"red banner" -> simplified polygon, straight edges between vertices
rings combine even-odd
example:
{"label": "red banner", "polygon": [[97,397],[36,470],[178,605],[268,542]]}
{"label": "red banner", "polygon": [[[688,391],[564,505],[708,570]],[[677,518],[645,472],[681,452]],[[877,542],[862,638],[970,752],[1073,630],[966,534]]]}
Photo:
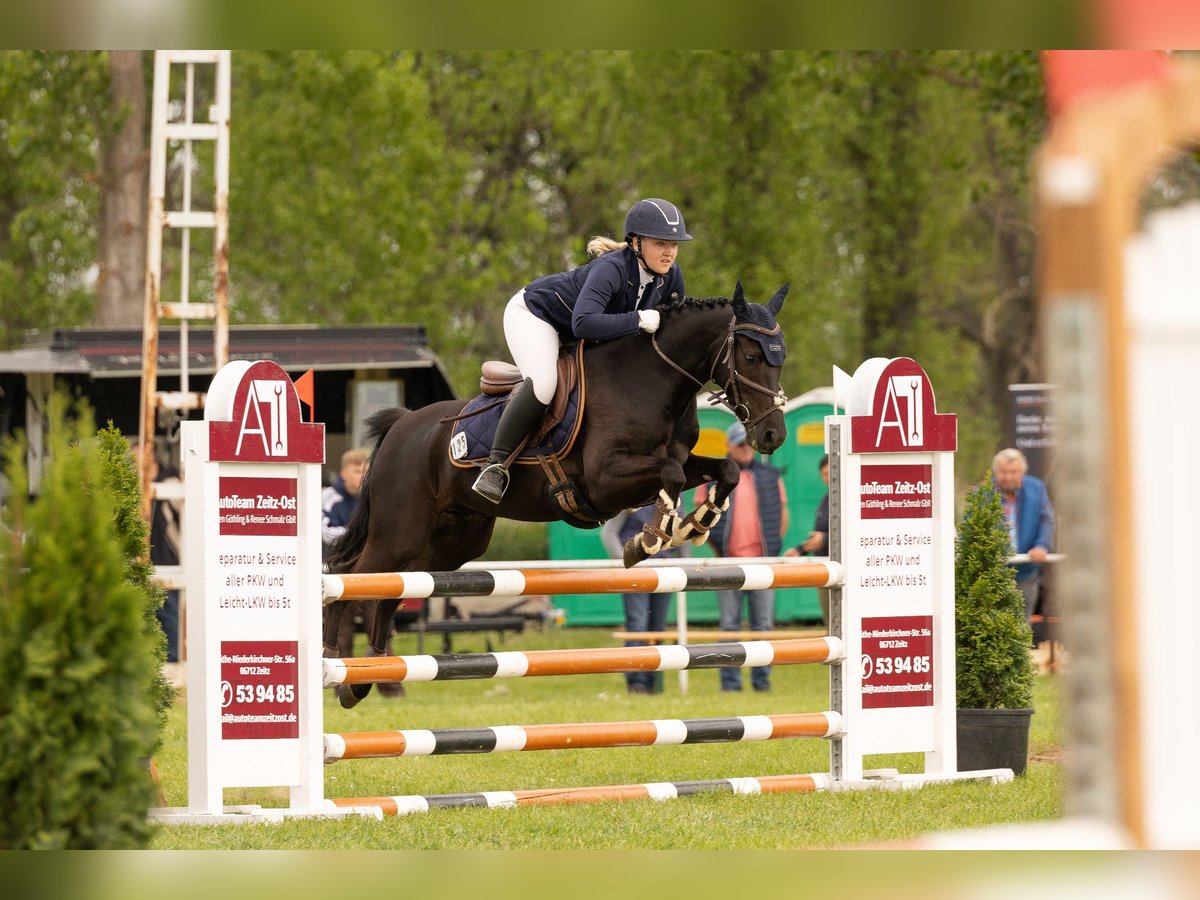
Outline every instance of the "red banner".
{"label": "red banner", "polygon": [[861,470],[860,499],[862,519],[932,519],[932,466],[927,464],[908,465],[862,465]]}
{"label": "red banner", "polygon": [[219,481],[219,535],[296,536],[298,532],[297,517],[297,478],[248,477],[220,476]]}
{"label": "red banner", "polygon": [[862,623],[862,705],[863,709],[927,706],[933,706],[933,645],[932,616],[898,616],[891,617],[863,618]]}
{"label": "red banner", "polygon": [[224,641],[221,645],[221,713],[222,735],[223,740],[297,738],[299,734],[298,719],[299,704],[297,651],[298,641]]}

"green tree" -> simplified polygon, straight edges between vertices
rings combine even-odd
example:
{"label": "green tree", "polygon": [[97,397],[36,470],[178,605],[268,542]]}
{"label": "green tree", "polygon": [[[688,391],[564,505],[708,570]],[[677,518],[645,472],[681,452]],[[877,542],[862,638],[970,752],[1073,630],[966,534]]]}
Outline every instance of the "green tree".
{"label": "green tree", "polygon": [[150,829],[145,815],[155,796],[146,762],[159,740],[153,695],[157,660],[146,622],[147,595],[127,579],[127,560],[114,526],[115,502],[89,412],[69,421],[66,398],[56,394],[48,410],[50,461],[42,476],[38,499],[29,503],[21,443],[11,440],[5,448],[6,472],[12,491],[4,516],[5,538],[0,546],[0,675],[6,686],[0,700],[0,844],[10,848],[131,848],[145,845]]}
{"label": "green tree", "polygon": [[852,262],[836,276],[837,292],[861,315],[861,342],[850,363],[875,355],[918,358],[940,386],[940,403],[963,418],[961,457],[967,470],[986,463],[1008,419],[1008,383],[1040,380],[1038,325],[1033,309],[1033,247],[1029,187],[1033,155],[1044,126],[1041,72],[1035,52],[878,51],[814,55],[814,72],[837,100],[817,106],[819,128],[832,146],[830,162],[823,167],[837,201],[828,205],[828,232],[836,236],[838,251]]}
{"label": "green tree", "polygon": [[442,137],[430,115],[424,82],[414,74],[412,54],[376,52],[240,52],[233,54],[230,215],[231,317],[239,322],[315,322],[333,324],[372,322],[424,322],[438,335],[454,307],[439,305],[440,293],[440,275],[449,254],[444,237],[452,217],[453,164],[447,162]]}
{"label": "green tree", "polygon": [[0,349],[20,346],[25,329],[55,325],[83,324],[90,318],[94,297],[88,271],[96,264],[96,221],[99,198],[95,181],[97,124],[105,110],[106,77],[101,53],[5,51],[0,52]]}
{"label": "green tree", "polygon": [[162,672],[167,656],[166,638],[156,614],[165,601],[165,590],[152,580],[154,567],[150,561],[148,540],[149,526],[141,514],[141,480],[128,442],[111,421],[98,434],[100,458],[105,482],[114,497],[113,530],[120,543],[126,562],[126,581],[140,592],[145,600],[141,627],[154,651],[155,662],[151,689],[158,715],[160,734],[166,725],[167,714],[175,699],[175,690]]}
{"label": "green tree", "polygon": [[1016,585],[1014,571],[1007,562],[1012,546],[1005,523],[999,492],[993,488],[990,471],[984,482],[968,492],[956,539],[955,583],[957,662],[956,680],[958,707],[974,709],[1028,709],[1032,704],[1033,669],[1030,658],[1031,630],[1025,616],[1024,598]]}
{"label": "green tree", "polygon": [[[618,233],[626,207],[641,196],[666,195],[682,205],[696,239],[679,258],[693,295],[727,295],[739,278],[752,298],[766,298],[785,280],[793,287],[782,317],[791,350],[782,381],[792,395],[828,381],[831,364],[852,370],[869,355],[917,357],[940,385],[941,403],[964,417],[962,457],[970,467],[985,463],[1007,418],[1007,383],[1041,379],[1033,295],[1033,235],[1029,197],[1031,160],[1045,120],[1037,54],[1013,51],[777,51],[603,51],[235,52],[233,59],[231,194],[231,297],[234,322],[423,322],[459,393],[471,391],[482,358],[506,355],[500,317],[508,297],[533,277],[582,264],[589,235]],[[0,56],[0,215],[21,220],[0,235],[0,290],[9,344],[20,328],[87,321],[93,303],[85,275],[95,259],[95,152],[123,119],[110,98],[103,54],[22,54]],[[193,241],[193,296],[206,294],[208,251]],[[178,261],[168,247],[164,265],[178,272]]]}

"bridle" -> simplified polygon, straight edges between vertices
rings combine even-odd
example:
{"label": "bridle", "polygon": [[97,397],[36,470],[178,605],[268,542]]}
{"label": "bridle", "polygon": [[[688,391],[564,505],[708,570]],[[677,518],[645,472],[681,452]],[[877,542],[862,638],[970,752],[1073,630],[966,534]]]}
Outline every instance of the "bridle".
{"label": "bridle", "polygon": [[[782,411],[786,405],[787,397],[782,388],[774,391],[745,377],[736,370],[734,349],[736,334],[741,333],[757,333],[766,336],[779,336],[782,328],[777,324],[771,329],[749,323],[739,323],[736,318],[730,324],[723,342],[724,350],[715,356],[706,381],[701,381],[670,359],[659,346],[656,332],[651,334],[651,344],[662,360],[703,389],[708,382],[720,383],[716,377],[718,367],[725,364],[727,376],[721,390],[709,392],[709,401],[726,406],[749,431],[760,421],[777,410]],[[742,400],[742,387],[771,396],[774,403],[755,418],[750,419],[750,409]]]}

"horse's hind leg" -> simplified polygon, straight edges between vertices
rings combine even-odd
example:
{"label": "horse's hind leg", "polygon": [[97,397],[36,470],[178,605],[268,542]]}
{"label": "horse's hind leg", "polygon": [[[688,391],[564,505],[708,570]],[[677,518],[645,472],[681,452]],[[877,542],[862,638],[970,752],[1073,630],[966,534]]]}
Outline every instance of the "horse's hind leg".
{"label": "horse's hind leg", "polygon": [[[496,518],[473,513],[450,510],[445,510],[436,516],[428,536],[424,538],[425,548],[422,553],[405,559],[399,568],[413,570],[424,568],[437,571],[455,570],[465,562],[477,558],[488,548]],[[370,602],[373,609],[365,619],[368,641],[366,657],[386,656],[395,611],[401,602],[400,598]],[[344,708],[353,708],[371,692],[372,684],[343,684],[338,686],[338,699]],[[386,564],[373,561],[367,553],[355,565],[355,571],[379,571],[396,568],[396,563]]]}
{"label": "horse's hind leg", "polygon": [[[401,601],[397,598],[368,602],[364,605],[370,608],[364,622],[368,640],[366,652],[366,657],[388,656],[387,644],[391,631],[394,614]],[[367,684],[340,684],[337,689],[337,694],[340,704],[347,709],[354,707],[369,694],[373,685]],[[326,632],[326,640],[330,639],[328,626]],[[333,638],[336,643],[336,628],[333,632]]]}
{"label": "horse's hind leg", "polygon": [[324,658],[336,658],[341,655],[338,650],[338,636],[342,618],[346,608],[346,603],[337,601],[323,607],[323,629],[322,633],[323,653]]}
{"label": "horse's hind leg", "polygon": [[666,488],[659,491],[654,516],[647,522],[642,531],[632,536],[625,544],[623,550],[623,560],[625,567],[629,568],[672,545],[672,536],[680,527],[677,501],[667,493]]}
{"label": "horse's hind leg", "polygon": [[[402,598],[390,598],[373,601],[364,601],[361,606],[365,610],[364,623],[367,636],[366,657],[388,656],[387,647],[395,612]],[[411,565],[402,558],[392,553],[373,552],[369,546],[360,556],[353,567],[352,572],[375,572],[401,570]],[[354,707],[370,694],[373,684],[340,684],[336,690],[340,704],[347,709]],[[331,617],[326,620],[324,639],[327,656],[331,646],[336,648],[337,624]],[[344,607],[348,604],[333,604]]]}

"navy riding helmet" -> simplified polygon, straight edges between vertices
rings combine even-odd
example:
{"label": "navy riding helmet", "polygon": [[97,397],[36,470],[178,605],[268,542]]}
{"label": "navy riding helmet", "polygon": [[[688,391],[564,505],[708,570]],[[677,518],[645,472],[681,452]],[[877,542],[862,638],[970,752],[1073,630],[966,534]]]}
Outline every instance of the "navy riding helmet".
{"label": "navy riding helmet", "polygon": [[682,214],[676,206],[668,201],[658,198],[641,199],[630,208],[625,218],[624,229],[625,236],[636,235],[647,238],[654,238],[678,241],[689,241],[693,239],[687,232]]}

